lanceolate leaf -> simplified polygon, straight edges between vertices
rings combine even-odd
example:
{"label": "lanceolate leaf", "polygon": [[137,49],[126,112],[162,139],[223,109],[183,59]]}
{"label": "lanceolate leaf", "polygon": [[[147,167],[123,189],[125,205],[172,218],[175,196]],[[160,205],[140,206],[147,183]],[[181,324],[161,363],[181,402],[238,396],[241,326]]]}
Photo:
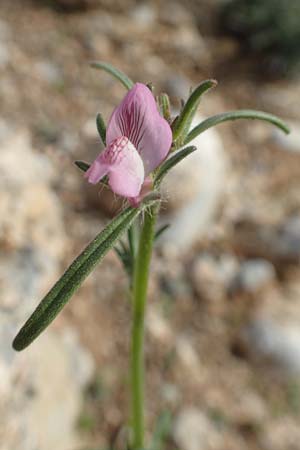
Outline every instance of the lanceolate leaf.
{"label": "lanceolate leaf", "polygon": [[105,62],[99,61],[95,61],[90,64],[92,68],[103,70],[112,75],[118,80],[129,90],[134,86],[134,85],[133,81],[122,72],[110,64]]}
{"label": "lanceolate leaf", "polygon": [[186,136],[187,135],[203,94],[210,89],[216,86],[217,82],[214,80],[207,80],[203,82],[194,90],[185,104],[178,118],[173,126],[173,140],[176,144],[177,139],[179,141],[177,147],[182,145]]}
{"label": "lanceolate leaf", "polygon": [[106,145],[106,126],[103,118],[101,114],[99,112],[96,117],[96,123],[98,132],[104,145],[105,147]]}
{"label": "lanceolate leaf", "polygon": [[91,165],[83,161],[78,160],[74,162],[77,167],[84,172],[86,172],[89,168],[90,166]]}
{"label": "lanceolate leaf", "polygon": [[154,187],[157,188],[159,187],[165,175],[176,165],[183,159],[190,154],[194,152],[197,148],[194,146],[190,146],[178,151],[175,153],[161,165],[156,174],[154,181]]}
{"label": "lanceolate leaf", "polygon": [[128,207],[114,219],[110,223],[86,248],[73,262],[63,275],[57,282],[44,298],[22,328],[16,337],[13,343],[14,349],[19,351],[25,348],[54,320],[57,315],[80,286],[84,280],[105,255],[114,245],[120,237],[123,232],[128,228],[147,205],[147,203],[138,208]]}
{"label": "lanceolate leaf", "polygon": [[251,110],[238,110],[236,111],[231,111],[224,113],[218,114],[214,116],[210,117],[202,122],[190,131],[185,139],[184,144],[187,144],[200,134],[212,127],[224,122],[229,121],[244,119],[260,120],[268,122],[276,126],[280,129],[287,134],[290,132],[289,128],[284,122],[274,115],[259,111]]}

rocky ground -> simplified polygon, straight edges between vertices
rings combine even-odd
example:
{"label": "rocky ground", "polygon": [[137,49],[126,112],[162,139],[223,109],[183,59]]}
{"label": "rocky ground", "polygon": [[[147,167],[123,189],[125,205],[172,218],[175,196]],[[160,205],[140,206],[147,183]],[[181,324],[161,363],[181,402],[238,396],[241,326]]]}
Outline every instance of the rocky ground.
{"label": "rocky ground", "polygon": [[293,450],[299,449],[300,385],[300,295],[299,268],[300,246],[299,81],[265,81],[253,63],[237,61],[238,49],[236,42],[217,36],[211,2],[190,2],[188,9],[173,1],[142,2],[2,0],[0,4],[0,218],[0,417],[0,450],[86,450],[105,448],[112,444],[121,449],[128,408],[126,389],[130,315],[126,278],[114,252],[108,255],[46,334],[21,356],[11,350],[12,337],[39,299],[78,252],[101,228],[119,206],[116,200],[88,186],[72,163],[77,158],[91,161],[100,147],[93,118],[99,110],[106,118],[125,92],[109,75],[89,69],[88,62],[95,59],[108,60],[136,80],[154,83],[158,92],[165,89],[170,95],[176,108],[192,86],[207,77],[217,78],[220,86],[203,100],[198,118],[239,107],[253,107],[278,114],[291,123],[294,132],[286,139],[268,125],[254,122],[224,125],[201,136],[197,143],[201,149],[169,176],[164,186],[165,203],[162,220],[173,224],[158,245],[153,259],[148,312],[146,344],[148,428],[153,431],[157,416],[167,410],[172,414],[165,448],[185,450]]}

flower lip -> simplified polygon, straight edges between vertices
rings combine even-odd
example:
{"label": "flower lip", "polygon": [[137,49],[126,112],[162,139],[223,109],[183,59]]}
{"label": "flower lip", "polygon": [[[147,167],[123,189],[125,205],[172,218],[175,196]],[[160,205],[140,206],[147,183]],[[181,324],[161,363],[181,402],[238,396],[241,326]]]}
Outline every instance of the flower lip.
{"label": "flower lip", "polygon": [[126,136],[121,136],[111,142],[109,146],[102,152],[98,156],[88,170],[85,175],[89,182],[94,184],[98,182],[107,174],[109,178],[109,184],[111,188],[115,193],[125,197],[136,197],[140,192],[142,184],[144,180],[144,168],[143,163],[136,149]]}

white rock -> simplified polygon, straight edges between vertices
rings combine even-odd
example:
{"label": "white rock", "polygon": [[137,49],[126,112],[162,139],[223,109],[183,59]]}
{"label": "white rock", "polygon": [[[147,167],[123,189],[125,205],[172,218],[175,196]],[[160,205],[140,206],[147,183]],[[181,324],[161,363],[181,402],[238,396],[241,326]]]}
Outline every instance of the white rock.
{"label": "white rock", "polygon": [[136,5],[130,14],[132,18],[136,23],[136,25],[144,29],[144,28],[148,28],[153,26],[157,19],[157,15],[155,10],[152,4],[150,3],[141,3]]}
{"label": "white rock", "polygon": [[217,258],[212,255],[207,253],[202,253],[195,261],[192,268],[192,281],[198,294],[210,299],[218,300],[223,298],[226,293],[229,289],[238,271],[238,263],[235,257],[229,254],[225,254],[221,255]]}
{"label": "white rock", "polygon": [[33,150],[28,133],[4,125],[0,131],[1,150],[0,167],[0,282],[1,286],[0,301],[0,450],[42,450],[74,448],[78,443],[74,429],[81,405],[81,389],[91,376],[93,369],[91,359],[81,348],[74,338],[67,344],[62,337],[55,336],[49,331],[38,339],[26,352],[20,354],[13,351],[11,344],[16,332],[41,297],[56,279],[60,271],[60,264],[65,248],[67,238],[64,228],[62,210],[59,198],[50,186],[54,178],[54,173],[48,159]]}
{"label": "white rock", "polygon": [[206,416],[198,409],[191,407],[181,411],[175,420],[173,433],[176,444],[183,450],[202,450],[200,449],[212,450],[219,446],[221,442],[221,437]]}
{"label": "white rock", "polygon": [[28,132],[14,130],[9,136],[4,138],[1,142],[0,177],[0,189],[3,194],[0,198],[0,241],[6,243],[11,248],[31,247],[32,243],[56,258],[63,254],[66,236],[63,229],[62,212],[61,206],[56,195],[49,185],[54,178],[54,172],[48,160],[43,156],[35,152],[32,148]]}
{"label": "white rock", "polygon": [[60,67],[48,61],[39,61],[34,64],[34,69],[39,77],[50,84],[55,85],[60,85],[63,81],[63,74]]}
{"label": "white rock", "polygon": [[91,139],[98,139],[100,142],[100,138],[97,130],[95,118],[91,118],[87,120],[83,126],[82,131],[84,136]]}
{"label": "white rock", "polygon": [[[79,359],[78,364],[83,366],[86,362],[85,353],[79,345],[71,351],[69,346],[64,344],[64,339],[59,336],[55,336],[50,331],[43,335],[23,354],[12,353],[9,369],[10,375],[6,388],[9,394],[1,400],[0,409],[1,420],[0,431],[0,450],[12,449],[17,450],[51,450],[55,448],[59,450],[64,450],[73,448],[79,444],[79,438],[76,432],[76,422],[82,406],[81,389],[83,385],[78,383],[78,379],[74,373],[73,361],[75,357]],[[0,378],[0,392],[4,386],[4,381]],[[85,383],[91,380],[86,378]]]}
{"label": "white rock", "polygon": [[156,308],[150,305],[147,312],[146,319],[146,325],[151,335],[161,343],[168,343],[172,342],[173,338],[173,334],[170,326]]}
{"label": "white rock", "polygon": [[202,378],[201,378],[204,373],[201,366],[199,356],[194,347],[192,343],[185,335],[181,335],[177,337],[175,344],[176,353],[178,357],[180,364],[184,367],[188,374],[190,378],[196,381],[196,382],[200,382]]}
{"label": "white rock", "polygon": [[[175,211],[164,219],[164,222],[173,224],[163,235],[161,241],[163,245],[166,244],[172,245],[178,252],[187,251],[197,241],[203,237],[214,221],[214,217],[224,193],[224,186],[226,181],[227,167],[227,162],[222,142],[217,130],[210,129],[205,132],[193,140],[189,145],[195,145],[198,149],[170,171],[163,182],[162,191],[164,196],[171,202],[171,206]],[[192,127],[202,121],[201,117],[197,116],[193,123]]]}

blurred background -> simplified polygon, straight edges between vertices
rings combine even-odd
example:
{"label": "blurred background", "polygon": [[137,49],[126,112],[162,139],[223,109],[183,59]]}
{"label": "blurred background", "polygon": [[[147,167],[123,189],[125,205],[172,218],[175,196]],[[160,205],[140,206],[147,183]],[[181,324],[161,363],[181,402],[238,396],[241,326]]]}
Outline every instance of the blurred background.
{"label": "blurred background", "polygon": [[99,111],[107,118],[125,93],[124,88],[106,74],[89,68],[89,60],[106,60],[125,72],[134,80],[154,83],[157,92],[169,92],[175,109],[197,83],[207,78],[216,78],[220,85],[202,100],[198,119],[235,108],[257,108],[279,115],[292,126],[292,134],[286,138],[267,124],[252,121],[226,124],[205,133],[198,139],[199,151],[170,174],[164,186],[163,220],[172,222],[172,227],[158,243],[153,260],[146,326],[146,345],[148,429],[153,431],[159,415],[168,410],[171,415],[165,449],[174,450],[299,450],[300,434],[300,258],[300,80],[298,75],[300,58],[300,0],[165,0],[148,2],[133,0],[0,0],[0,400],[0,450],[95,450],[124,448],[123,428],[128,418],[127,374],[129,345],[130,313],[126,276],[114,252],[110,252],[96,271],[92,274],[52,326],[25,353],[15,354],[10,343],[21,324],[73,258],[121,206],[115,198],[83,181],[82,173],[72,164],[76,158],[91,162],[100,148],[94,118]]}

